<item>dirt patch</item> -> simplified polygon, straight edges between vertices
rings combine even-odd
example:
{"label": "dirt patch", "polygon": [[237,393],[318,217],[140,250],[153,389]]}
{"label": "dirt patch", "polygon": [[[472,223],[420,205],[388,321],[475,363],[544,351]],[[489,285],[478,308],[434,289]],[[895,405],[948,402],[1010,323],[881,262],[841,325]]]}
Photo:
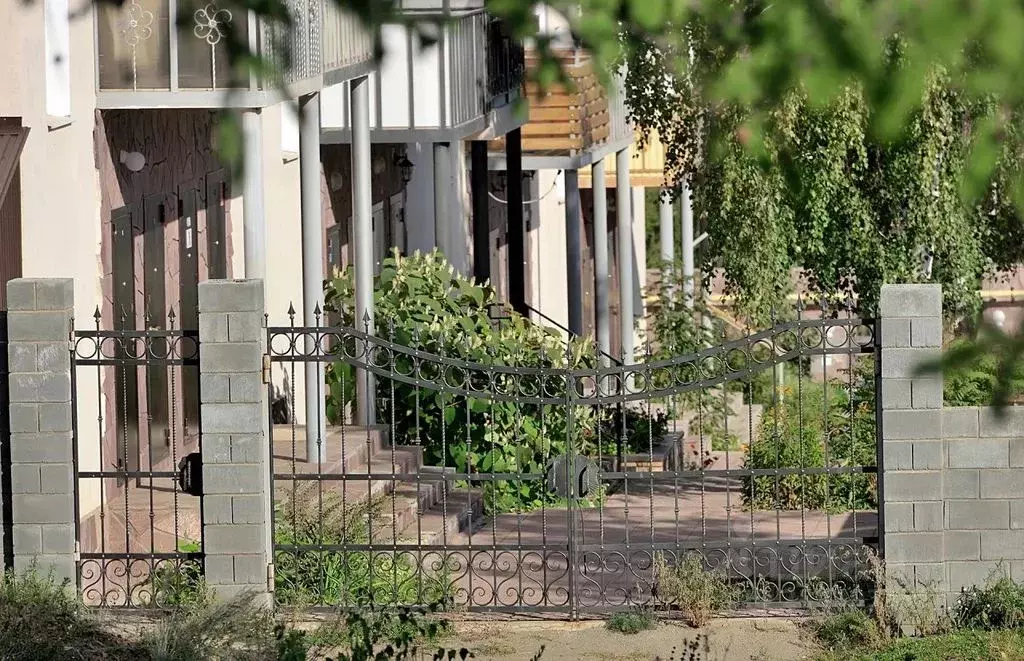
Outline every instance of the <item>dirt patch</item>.
{"label": "dirt patch", "polygon": [[797,620],[773,618],[722,618],[713,621],[703,629],[694,629],[677,622],[661,622],[656,628],[633,635],[625,635],[607,630],[602,622],[595,621],[574,623],[556,622],[456,622],[454,634],[445,642],[454,647],[466,646],[482,661],[529,661],[544,646],[542,661],[564,661],[584,659],[591,661],[650,661],[654,659],[686,659],[687,644],[699,640],[700,634],[706,634],[710,651],[706,656],[696,658],[710,661],[787,660],[811,658],[820,648],[808,639]]}

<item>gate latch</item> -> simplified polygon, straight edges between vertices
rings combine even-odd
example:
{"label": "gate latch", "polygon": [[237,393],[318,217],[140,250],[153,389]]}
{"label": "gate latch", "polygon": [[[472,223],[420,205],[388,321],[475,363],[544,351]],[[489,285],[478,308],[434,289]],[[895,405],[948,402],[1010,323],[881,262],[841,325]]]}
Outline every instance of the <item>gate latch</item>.
{"label": "gate latch", "polygon": [[[597,464],[591,459],[582,455],[577,455],[571,458],[566,455],[554,458],[548,465],[546,475],[546,481],[549,488],[562,498],[574,497],[579,498],[587,497],[600,486],[600,470]],[[573,475],[569,476],[570,464],[570,458]]]}
{"label": "gate latch", "polygon": [[179,487],[183,493],[197,497],[203,495],[202,466],[202,455],[198,452],[194,452],[183,457],[180,461],[178,467],[178,483]]}

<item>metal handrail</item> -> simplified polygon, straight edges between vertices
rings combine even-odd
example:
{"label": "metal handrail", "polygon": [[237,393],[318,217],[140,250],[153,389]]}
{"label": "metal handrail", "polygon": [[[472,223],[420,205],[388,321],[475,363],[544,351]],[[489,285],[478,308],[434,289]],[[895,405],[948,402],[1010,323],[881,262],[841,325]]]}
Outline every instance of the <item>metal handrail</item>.
{"label": "metal handrail", "polygon": [[[528,304],[525,304],[526,310],[540,317],[544,321],[552,325],[566,333],[570,336],[578,338],[582,336],[572,331],[560,323]],[[605,357],[618,366],[621,366],[625,364],[622,360],[617,358],[597,347],[595,347],[598,354]]]}

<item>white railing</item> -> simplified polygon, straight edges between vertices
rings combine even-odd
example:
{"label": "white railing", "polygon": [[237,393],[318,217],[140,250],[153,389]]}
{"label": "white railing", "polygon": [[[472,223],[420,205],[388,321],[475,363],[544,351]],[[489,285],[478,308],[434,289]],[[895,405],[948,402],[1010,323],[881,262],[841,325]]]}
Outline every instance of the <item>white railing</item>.
{"label": "white railing", "polygon": [[359,18],[340,9],[336,0],[326,0],[323,17],[323,35],[322,39],[323,51],[322,61],[324,74],[373,60],[374,55],[374,47],[372,35],[364,26]]}

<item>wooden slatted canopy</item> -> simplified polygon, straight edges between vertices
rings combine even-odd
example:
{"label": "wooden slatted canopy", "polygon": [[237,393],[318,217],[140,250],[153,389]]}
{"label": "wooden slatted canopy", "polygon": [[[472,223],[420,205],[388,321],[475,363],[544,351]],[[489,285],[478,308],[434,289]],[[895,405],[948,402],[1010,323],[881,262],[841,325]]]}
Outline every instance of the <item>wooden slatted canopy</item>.
{"label": "wooden slatted canopy", "polygon": [[[588,55],[566,50],[558,55],[573,86],[553,85],[542,91],[536,82],[529,81],[523,86],[528,105],[528,122],[522,128],[522,148],[524,155],[574,155],[606,142],[611,134],[611,121],[607,96],[598,79]],[[499,138],[489,143],[489,151],[505,151],[504,138]],[[528,51],[526,55],[527,70],[535,68],[539,61],[536,55]]]}

